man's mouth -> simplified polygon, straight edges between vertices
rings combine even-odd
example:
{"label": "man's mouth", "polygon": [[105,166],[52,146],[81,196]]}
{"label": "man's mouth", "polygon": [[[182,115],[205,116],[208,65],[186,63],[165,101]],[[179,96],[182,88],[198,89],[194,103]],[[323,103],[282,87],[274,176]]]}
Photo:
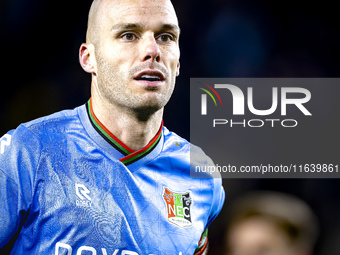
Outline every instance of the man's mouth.
{"label": "man's mouth", "polygon": [[161,81],[161,78],[157,77],[159,76],[149,75],[143,75],[140,77],[135,79],[138,80],[153,81]]}
{"label": "man's mouth", "polygon": [[138,81],[158,82],[161,82],[165,80],[164,75],[160,72],[156,70],[144,70],[136,75],[134,79]]}

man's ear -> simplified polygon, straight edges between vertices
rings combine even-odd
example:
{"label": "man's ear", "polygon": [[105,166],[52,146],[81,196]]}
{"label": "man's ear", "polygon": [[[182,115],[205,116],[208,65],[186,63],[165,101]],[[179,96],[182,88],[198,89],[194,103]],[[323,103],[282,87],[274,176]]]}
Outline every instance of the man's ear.
{"label": "man's ear", "polygon": [[176,72],[176,76],[179,76],[180,70],[179,72],[180,68],[180,63],[178,60]]}
{"label": "man's ear", "polygon": [[79,60],[80,64],[84,70],[85,71],[89,73],[95,73],[96,69],[96,63],[94,53],[94,48],[93,44],[90,44],[84,43],[80,46],[79,53]]}

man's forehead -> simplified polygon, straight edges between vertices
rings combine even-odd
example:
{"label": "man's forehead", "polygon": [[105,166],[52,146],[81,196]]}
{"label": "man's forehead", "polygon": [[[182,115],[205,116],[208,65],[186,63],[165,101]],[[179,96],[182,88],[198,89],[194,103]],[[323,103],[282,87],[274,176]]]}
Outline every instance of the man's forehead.
{"label": "man's forehead", "polygon": [[170,0],[94,0],[91,7],[89,15],[87,35],[87,42],[95,43],[98,37],[99,30],[106,31],[112,30],[112,28],[115,24],[136,23],[142,23],[150,25],[162,26],[162,24],[167,24],[171,26],[178,27],[174,29],[179,31],[177,16]]}
{"label": "man's forehead", "polygon": [[100,13],[113,19],[122,19],[131,17],[140,18],[146,17],[148,18],[153,17],[154,19],[157,14],[164,19],[173,20],[172,22],[178,23],[176,14],[174,9],[170,0],[101,0]]}

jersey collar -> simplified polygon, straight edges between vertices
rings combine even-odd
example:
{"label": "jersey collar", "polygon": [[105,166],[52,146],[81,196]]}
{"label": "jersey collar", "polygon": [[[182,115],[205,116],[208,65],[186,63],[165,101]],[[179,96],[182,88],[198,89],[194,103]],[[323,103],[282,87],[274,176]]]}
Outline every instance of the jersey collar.
{"label": "jersey collar", "polygon": [[99,133],[101,137],[105,140],[113,147],[124,156],[118,159],[126,166],[138,161],[143,158],[154,150],[157,146],[161,139],[163,131],[163,120],[161,126],[157,133],[151,141],[143,148],[139,150],[135,151],[130,148],[121,141],[108,130],[99,120],[96,116],[93,111],[91,97],[86,105],[86,109],[89,120],[95,130]]}

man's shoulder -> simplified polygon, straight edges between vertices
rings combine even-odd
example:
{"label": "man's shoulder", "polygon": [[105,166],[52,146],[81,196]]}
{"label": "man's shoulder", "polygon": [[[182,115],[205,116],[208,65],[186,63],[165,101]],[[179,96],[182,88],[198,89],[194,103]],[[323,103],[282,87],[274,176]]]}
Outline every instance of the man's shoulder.
{"label": "man's shoulder", "polygon": [[[191,143],[174,132],[169,131],[168,129],[164,127],[164,140],[165,138],[163,152],[165,151],[171,153],[172,155],[176,155],[186,161],[189,166],[190,164],[190,171],[193,172],[198,167],[209,167],[214,166],[213,160],[206,154],[202,148],[196,145]],[[221,177],[216,173],[209,173],[209,172],[199,174],[198,178],[207,178],[214,177],[212,178]],[[195,172],[195,177],[197,174]]]}
{"label": "man's shoulder", "polygon": [[15,129],[10,131],[1,138],[11,137],[18,143],[23,145],[32,140],[36,140],[40,143],[49,142],[48,140],[55,139],[62,135],[63,137],[66,133],[65,130],[72,128],[78,128],[79,130],[79,125],[81,125],[78,114],[78,107],[71,110],[65,110],[54,113],[53,114],[38,118],[22,124]]}
{"label": "man's shoulder", "polygon": [[182,137],[175,133],[176,132],[171,131],[164,126],[163,129],[164,139],[164,143],[170,145],[170,144],[174,144],[178,146],[178,150],[180,148],[187,148],[190,144],[186,139]]}
{"label": "man's shoulder", "polygon": [[36,119],[22,124],[16,129],[26,129],[36,136],[41,139],[41,138],[45,137],[50,134],[58,135],[57,134],[65,135],[68,132],[64,132],[67,130],[76,128],[77,130],[81,124],[78,112],[78,107],[74,109],[64,110],[42,117]]}
{"label": "man's shoulder", "polygon": [[22,124],[22,126],[23,126],[32,131],[36,130],[53,128],[62,128],[63,126],[71,124],[75,122],[79,121],[78,112],[78,108],[80,107],[78,107],[74,109],[63,110],[43,117],[41,117]]}

